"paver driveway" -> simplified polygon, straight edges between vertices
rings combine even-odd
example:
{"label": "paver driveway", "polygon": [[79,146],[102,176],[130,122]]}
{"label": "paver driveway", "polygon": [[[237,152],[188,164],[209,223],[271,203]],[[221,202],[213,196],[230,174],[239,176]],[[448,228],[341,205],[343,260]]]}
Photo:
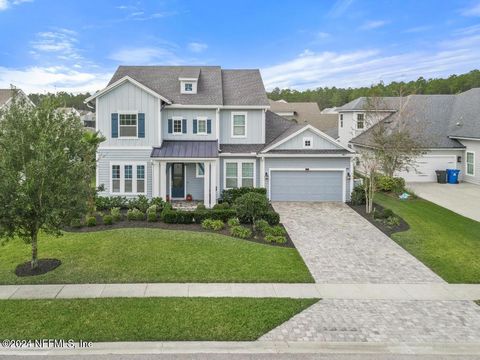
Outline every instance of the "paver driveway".
{"label": "paver driveway", "polygon": [[317,283],[421,283],[444,282],[437,275],[362,217],[345,204],[340,203],[300,202],[277,202],[272,205],[280,213],[282,221],[292,239]]}

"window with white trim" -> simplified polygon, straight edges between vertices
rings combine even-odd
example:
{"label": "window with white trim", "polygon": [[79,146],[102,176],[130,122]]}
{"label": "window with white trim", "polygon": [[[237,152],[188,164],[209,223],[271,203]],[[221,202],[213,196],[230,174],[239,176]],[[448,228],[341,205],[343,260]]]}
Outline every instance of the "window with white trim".
{"label": "window with white trim", "polygon": [[174,119],[173,120],[173,134],[182,134],[182,122],[183,122],[182,118],[176,118]]}
{"label": "window with white trim", "polygon": [[343,128],[343,126],[344,120],[343,122],[344,118],[343,120],[343,114],[340,114],[340,127]]}
{"label": "window with white trim", "polygon": [[198,134],[202,135],[207,134],[207,119],[205,118],[198,118],[197,121],[197,134]]}
{"label": "window with white trim", "polygon": [[224,169],[225,187],[227,189],[242,187],[255,187],[255,161],[245,160],[239,161],[226,161]]}
{"label": "window with white trim", "polygon": [[199,178],[203,178],[204,176],[205,167],[204,169],[204,163],[196,163],[196,177]]}
{"label": "window with white trim", "polygon": [[468,152],[467,150],[466,155],[466,174],[472,176],[476,175],[475,174],[475,153],[473,152]]}
{"label": "window with white trim", "polygon": [[120,189],[121,177],[120,173],[121,173],[120,169],[120,165],[112,165],[112,193],[120,193]]}
{"label": "window with white trim", "polygon": [[246,137],[247,117],[246,113],[242,112],[243,113],[237,112],[232,112],[231,123],[232,132],[231,136],[239,138],[240,137]]}
{"label": "window with white trim", "polygon": [[193,90],[193,84],[191,83],[184,83],[184,91],[187,92],[192,92]]}
{"label": "window with white trim", "polygon": [[304,137],[303,140],[303,148],[312,148],[313,146],[313,138],[311,137]]}
{"label": "window with white trim", "polygon": [[365,125],[365,123],[364,114],[357,114],[357,129],[364,129]]}
{"label": "window with white trim", "polygon": [[146,163],[134,163],[111,163],[111,193],[122,194],[146,194]]}
{"label": "window with white trim", "polygon": [[120,113],[119,116],[119,137],[137,137],[137,114],[135,113]]}

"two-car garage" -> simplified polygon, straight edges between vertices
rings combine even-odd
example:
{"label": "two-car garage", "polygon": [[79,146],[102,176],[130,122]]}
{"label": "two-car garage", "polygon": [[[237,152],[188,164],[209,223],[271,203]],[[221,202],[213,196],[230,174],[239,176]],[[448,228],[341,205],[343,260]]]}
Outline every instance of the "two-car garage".
{"label": "two-car garage", "polygon": [[345,170],[326,169],[293,168],[291,169],[270,169],[270,200],[275,201],[345,201]]}

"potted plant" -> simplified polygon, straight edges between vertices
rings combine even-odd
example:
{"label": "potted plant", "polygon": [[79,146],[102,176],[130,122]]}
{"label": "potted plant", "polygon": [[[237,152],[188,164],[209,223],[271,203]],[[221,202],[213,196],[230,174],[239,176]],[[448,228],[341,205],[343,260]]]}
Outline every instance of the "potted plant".
{"label": "potted plant", "polygon": [[193,198],[191,194],[187,194],[186,197],[186,201],[190,202],[194,199]]}

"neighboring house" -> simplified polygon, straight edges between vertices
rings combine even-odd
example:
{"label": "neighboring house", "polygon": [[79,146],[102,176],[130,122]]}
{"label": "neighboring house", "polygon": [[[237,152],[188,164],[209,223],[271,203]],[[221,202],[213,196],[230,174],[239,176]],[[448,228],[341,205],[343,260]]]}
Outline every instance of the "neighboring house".
{"label": "neighboring house", "polygon": [[13,87],[9,89],[0,89],[0,109],[4,109],[8,107],[12,102],[16,95],[19,99],[26,101],[29,105],[34,106],[35,106],[33,103],[24,92],[20,89]]}
{"label": "neighboring house", "polygon": [[[422,155],[417,158],[413,165],[397,174],[412,182],[429,182],[436,181],[435,170],[443,170],[450,168],[461,170],[460,177],[463,181],[480,184],[480,88],[476,88],[456,95],[412,95],[402,98],[382,98],[384,106],[378,109],[378,118],[387,124],[394,124],[401,120],[415,132],[419,132],[421,141],[424,145]],[[359,98],[339,108],[339,125],[340,143],[345,144],[351,143],[355,148],[361,147],[366,148],[372,145],[370,139],[371,132],[366,127],[366,98]]]}
{"label": "neighboring house", "polygon": [[104,185],[105,190],[101,195],[141,195],[181,201],[189,194],[196,200],[202,200],[208,208],[215,204],[223,189],[242,187],[266,187],[271,200],[345,201],[349,198],[353,181],[353,151],[341,145],[319,130],[307,124],[296,124],[271,112],[259,70],[224,70],[217,66],[119,66],[107,87],[85,100],[95,105],[97,117],[96,127],[106,138],[98,150],[97,185]]}
{"label": "neighboring house", "polygon": [[322,113],[319,108],[317,102],[295,102],[289,103],[282,99],[275,101],[269,99],[270,106],[270,110],[278,115],[288,119],[294,120],[299,124],[310,124],[325,133],[334,138],[337,138],[338,134],[337,130],[338,128],[337,122],[338,116],[335,112]]}
{"label": "neighboring house", "polygon": [[59,112],[66,114],[71,114],[79,118],[84,126],[85,127],[89,129],[95,129],[95,115],[96,114],[91,111],[83,110],[78,110],[73,107],[62,107],[55,109]]}

